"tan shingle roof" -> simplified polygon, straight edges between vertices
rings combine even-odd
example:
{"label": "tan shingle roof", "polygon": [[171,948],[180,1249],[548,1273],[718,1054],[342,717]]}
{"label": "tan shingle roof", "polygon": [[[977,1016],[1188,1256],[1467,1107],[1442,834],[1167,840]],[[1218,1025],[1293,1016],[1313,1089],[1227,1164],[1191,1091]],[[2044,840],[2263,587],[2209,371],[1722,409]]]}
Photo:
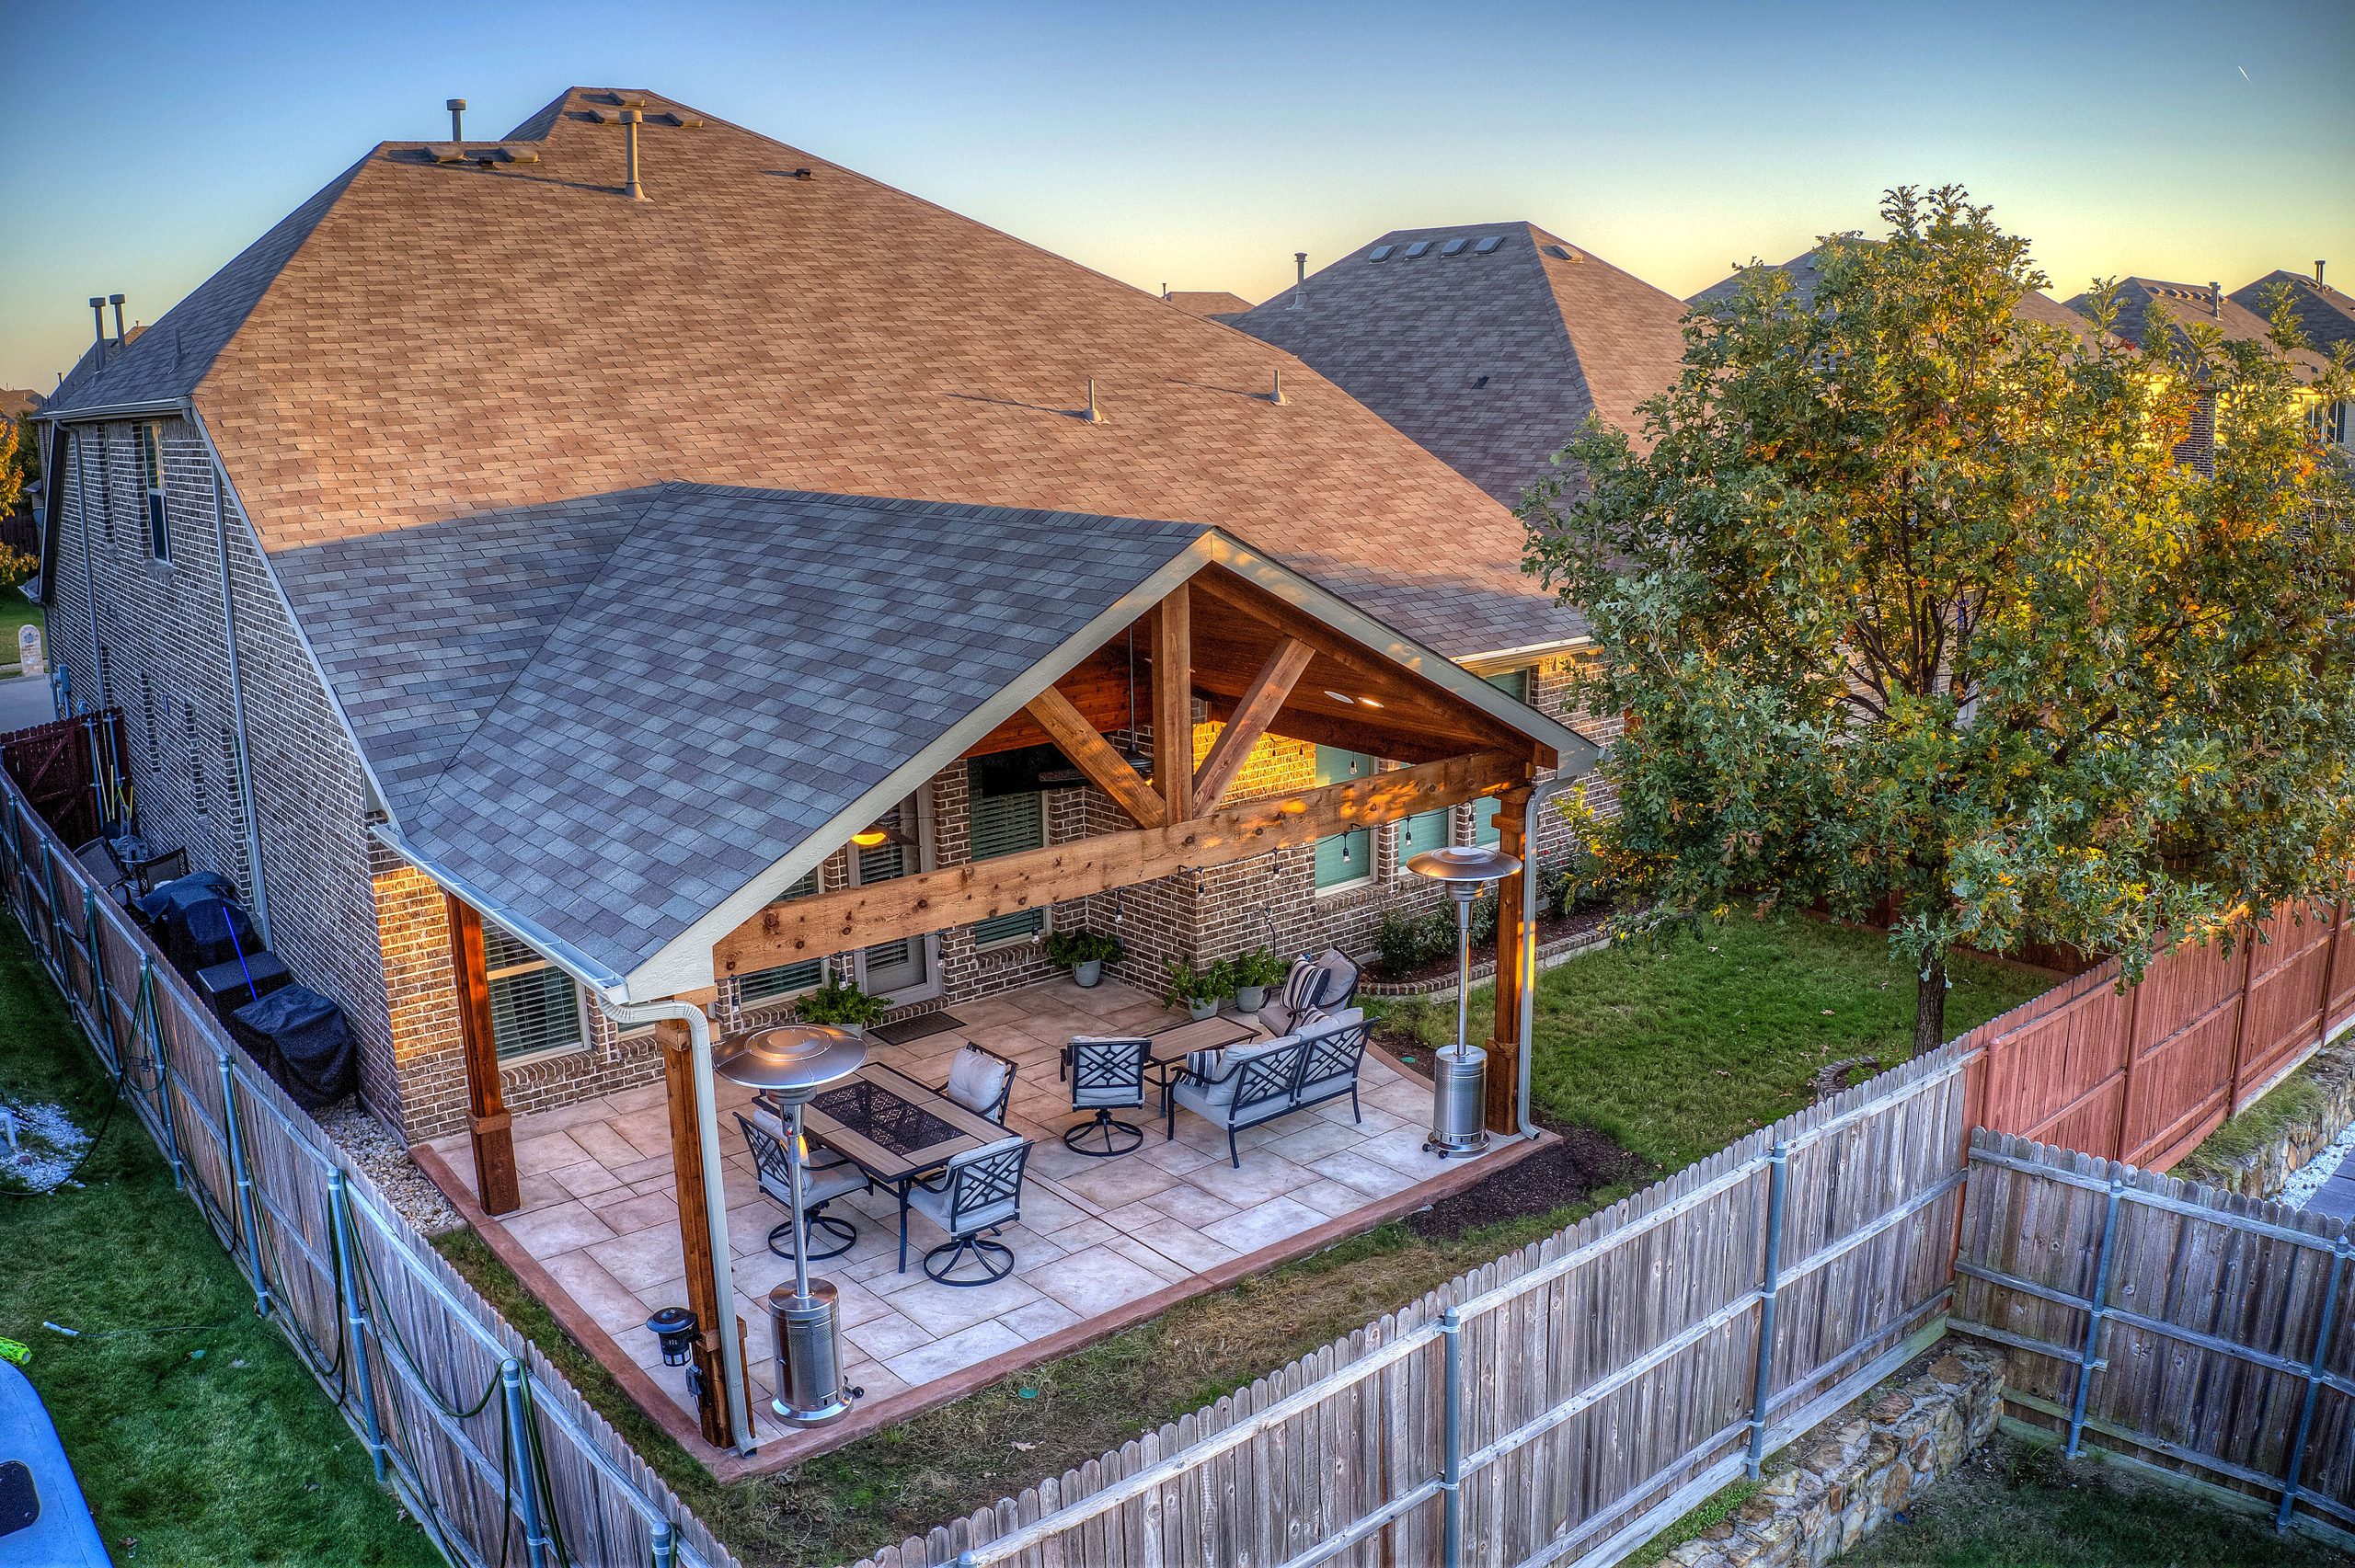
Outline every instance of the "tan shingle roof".
{"label": "tan shingle roof", "polygon": [[[1671,383],[1683,356],[1682,302],[1532,223],[1514,222],[1391,232],[1308,278],[1302,309],[1288,288],[1234,323],[1239,329],[1292,351],[1501,502],[1514,504],[1526,486],[1550,471],[1550,459],[1592,413],[1633,435],[1639,429],[1638,406]],[[1485,256],[1476,247],[1492,236],[1499,244]],[[1453,257],[1442,253],[1459,238],[1466,243]],[[1430,248],[1411,260],[1405,253],[1419,243]],[[1381,262],[1369,258],[1384,245],[1392,249]]]}
{"label": "tan shingle roof", "polygon": [[[1263,396],[1283,355],[1128,286],[813,155],[705,115],[700,130],[650,122],[642,132],[646,203],[623,199],[624,132],[592,118],[615,93],[576,88],[527,121],[505,145],[538,140],[538,164],[437,165],[421,143],[383,143],[179,306],[76,394],[78,406],[191,391],[267,545],[275,551],[672,480],[1172,520],[1223,527],[1432,647],[1456,658],[1575,635],[1576,619],[1517,570],[1522,533],[1509,513],[1317,375],[1287,374],[1285,407]],[[1092,377],[1108,423],[1078,418]],[[649,121],[681,106],[648,93]]]}
{"label": "tan shingle roof", "polygon": [[1229,292],[1218,291],[1174,291],[1162,297],[1165,303],[1192,315],[1217,320],[1246,312],[1252,308],[1249,302]]}
{"label": "tan shingle roof", "polygon": [[[2092,337],[2094,330],[2087,318],[2041,292],[2030,291],[2016,303],[2012,313],[2018,318],[2062,328],[2083,338]],[[1821,277],[1820,260],[1821,247],[1817,246],[1777,267],[1791,279],[1791,303],[1803,309],[1810,304]],[[1733,274],[1690,297],[1689,303],[1696,307],[1709,306],[1734,296],[1748,268],[1738,268]]]}

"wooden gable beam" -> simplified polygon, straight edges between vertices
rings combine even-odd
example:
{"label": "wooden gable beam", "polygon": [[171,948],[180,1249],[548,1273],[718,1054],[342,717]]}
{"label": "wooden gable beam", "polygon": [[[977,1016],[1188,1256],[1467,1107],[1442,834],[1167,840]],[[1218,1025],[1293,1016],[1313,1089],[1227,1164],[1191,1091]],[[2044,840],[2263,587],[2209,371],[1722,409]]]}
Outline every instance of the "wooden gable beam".
{"label": "wooden gable beam", "polygon": [[1315,649],[1302,640],[1289,636],[1281,639],[1212,747],[1192,782],[1196,809],[1205,811],[1214,807],[1238,775],[1254,746],[1263,735],[1315,656]]}
{"label": "wooden gable beam", "polygon": [[1163,796],[1168,822],[1182,822],[1195,816],[1192,795],[1194,771],[1192,736],[1192,658],[1189,585],[1180,582],[1160,604],[1155,620],[1154,653],[1154,784]]}
{"label": "wooden gable beam", "polygon": [[1485,750],[1285,795],[1258,799],[1195,819],[1100,836],[771,905],[714,945],[714,966],[719,976],[752,972],[1137,885],[1186,870],[1226,864],[1501,792],[1525,782],[1530,763],[1523,754]]}
{"label": "wooden gable beam", "polygon": [[1050,686],[1026,705],[1026,712],[1040,725],[1062,751],[1141,828],[1159,828],[1168,819],[1164,801],[1066,697]]}

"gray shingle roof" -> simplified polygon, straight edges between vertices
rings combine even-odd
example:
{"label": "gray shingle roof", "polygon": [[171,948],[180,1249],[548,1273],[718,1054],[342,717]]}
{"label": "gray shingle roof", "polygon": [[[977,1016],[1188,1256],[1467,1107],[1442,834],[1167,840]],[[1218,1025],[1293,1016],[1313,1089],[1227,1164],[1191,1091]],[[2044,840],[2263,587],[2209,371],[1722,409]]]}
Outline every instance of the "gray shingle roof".
{"label": "gray shingle roof", "polygon": [[2308,340],[2326,356],[2334,345],[2343,342],[2355,343],[2355,300],[2336,287],[2319,283],[2311,276],[2280,269],[2230,293],[2226,298],[2258,316],[2269,320],[2275,290],[2288,288],[2292,306]]}
{"label": "gray shingle roof", "polygon": [[841,813],[1203,536],[1200,525],[930,502],[672,485],[278,554],[286,586],[416,849],[582,952],[625,973]]}
{"label": "gray shingle roof", "polygon": [[[2062,328],[2084,338],[2093,336],[2093,325],[2080,314],[2040,292],[2030,291],[2016,303],[2013,313],[2016,318]],[[1818,246],[1775,268],[1787,275],[1791,283],[1790,302],[1801,310],[1810,306],[1821,277],[1820,260],[1822,246]],[[1752,269],[1743,266],[1726,278],[1690,297],[1688,304],[1704,309],[1734,297],[1744,273]],[[1852,233],[1843,237],[1854,239],[1862,237]]]}

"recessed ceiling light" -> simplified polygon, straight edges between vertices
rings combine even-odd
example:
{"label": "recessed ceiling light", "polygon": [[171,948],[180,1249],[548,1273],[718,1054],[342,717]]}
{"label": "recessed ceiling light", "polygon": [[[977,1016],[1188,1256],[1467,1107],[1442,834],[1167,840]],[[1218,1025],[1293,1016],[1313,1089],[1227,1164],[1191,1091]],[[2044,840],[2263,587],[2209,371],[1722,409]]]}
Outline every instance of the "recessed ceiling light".
{"label": "recessed ceiling light", "polygon": [[1355,705],[1357,699],[1344,693],[1327,689],[1323,693],[1328,697],[1345,704]]}
{"label": "recessed ceiling light", "polygon": [[1357,699],[1360,704],[1370,707],[1379,708],[1383,706],[1381,703],[1369,697],[1361,697]]}

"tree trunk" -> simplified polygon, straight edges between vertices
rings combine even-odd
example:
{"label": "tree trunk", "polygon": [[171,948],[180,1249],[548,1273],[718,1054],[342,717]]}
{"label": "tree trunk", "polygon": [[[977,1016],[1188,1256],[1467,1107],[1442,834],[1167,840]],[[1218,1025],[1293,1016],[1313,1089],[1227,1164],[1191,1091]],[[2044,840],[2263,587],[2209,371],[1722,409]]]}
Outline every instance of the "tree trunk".
{"label": "tree trunk", "polygon": [[1918,1057],[1944,1044],[1944,1013],[1947,987],[1946,964],[1942,955],[1932,958],[1918,974],[1916,1018],[1913,1051]]}

